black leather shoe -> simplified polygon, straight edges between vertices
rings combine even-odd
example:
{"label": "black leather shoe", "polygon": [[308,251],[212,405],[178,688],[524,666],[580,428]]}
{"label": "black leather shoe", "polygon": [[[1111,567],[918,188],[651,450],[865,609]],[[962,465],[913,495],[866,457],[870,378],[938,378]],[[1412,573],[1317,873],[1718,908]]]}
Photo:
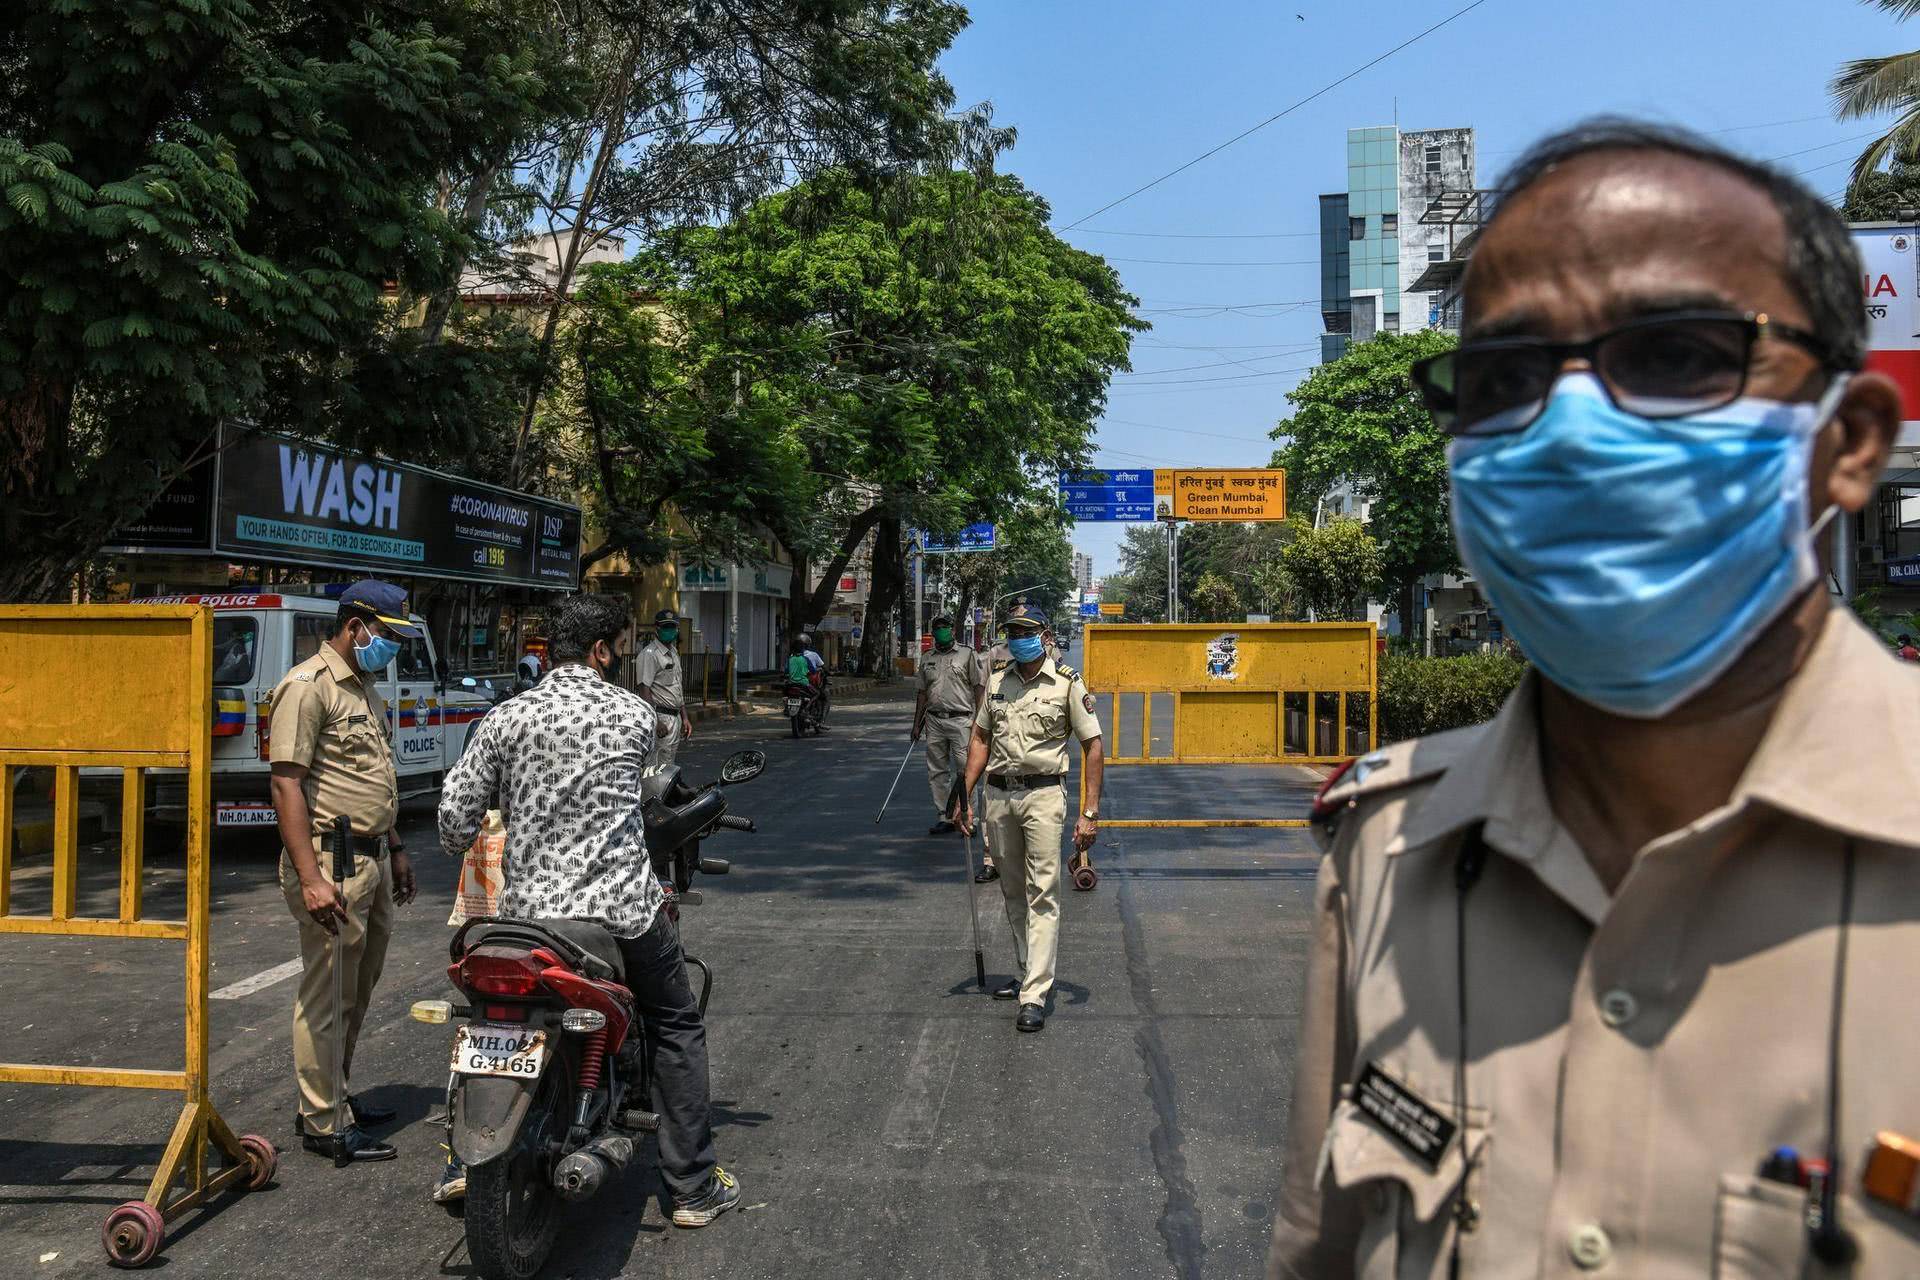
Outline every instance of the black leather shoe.
{"label": "black leather shoe", "polygon": [[991,883],[1001,877],[996,865],[989,864],[975,874],[974,881],[977,884]]}
{"label": "black leather shoe", "polygon": [[1036,1004],[1021,1005],[1016,1021],[1016,1028],[1021,1032],[1037,1032],[1043,1029],[1046,1020],[1043,1006]]}
{"label": "black leather shoe", "polygon": [[337,1167],[352,1163],[383,1161],[396,1158],[397,1152],[393,1146],[373,1138],[357,1126],[352,1126],[335,1135],[306,1135],[301,1141],[307,1151],[333,1159]]}
{"label": "black leather shoe", "polygon": [[928,835],[939,835],[953,832],[958,829],[952,822],[942,819],[928,828]]}
{"label": "black leather shoe", "polygon": [[1014,977],[992,991],[993,999],[1004,1000],[1012,1000],[1018,996],[1021,985],[1021,980]]}

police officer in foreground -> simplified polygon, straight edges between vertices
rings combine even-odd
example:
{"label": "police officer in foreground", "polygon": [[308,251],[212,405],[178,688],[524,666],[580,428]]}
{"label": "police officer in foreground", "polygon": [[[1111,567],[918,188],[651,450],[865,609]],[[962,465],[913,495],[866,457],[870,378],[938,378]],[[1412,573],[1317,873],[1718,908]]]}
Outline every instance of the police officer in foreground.
{"label": "police officer in foreground", "polygon": [[[293,1010],[293,1044],[299,1099],[296,1129],[308,1151],[356,1162],[393,1159],[395,1148],[372,1137],[362,1126],[389,1123],[396,1113],[352,1097],[336,1097],[335,1054],[341,1055],[343,1077],[350,1076],[354,1047],[384,962],[396,904],[412,901],[415,876],[395,830],[399,802],[387,710],[374,682],[400,652],[402,639],[420,639],[420,629],[408,620],[406,594],[392,584],[370,579],[352,584],[340,597],[334,631],[313,656],[293,667],[271,694],[270,787],[281,843],[280,879],[288,907],[298,922],[303,973]],[[338,886],[331,877],[335,820],[344,816],[352,823],[352,874]]]}
{"label": "police officer in foreground", "polygon": [[975,717],[963,788],[949,816],[967,834],[975,828],[971,794],[984,773],[986,784],[986,821],[1000,871],[1000,880],[1020,974],[994,992],[995,998],[1020,1001],[1016,1025],[1022,1032],[1038,1032],[1045,1025],[1045,1004],[1053,984],[1058,935],[1062,835],[1067,811],[1065,787],[1070,736],[1082,744],[1089,807],[1080,813],[1073,829],[1073,846],[1084,853],[1095,844],[1103,770],[1103,743],[1092,697],[1079,673],[1047,656],[1042,638],[1046,620],[1024,603],[1011,610],[1004,624],[1011,661],[990,674],[985,701]]}
{"label": "police officer in foreground", "polygon": [[1862,368],[1866,337],[1857,254],[1837,213],[1795,180],[1686,133],[1604,120],[1544,140],[1517,162],[1467,269],[1462,344],[1415,367],[1415,381],[1449,444],[1452,518],[1462,556],[1534,666],[1492,722],[1380,750],[1334,778],[1315,807],[1324,846],[1271,1274],[1284,1277],[1920,1275],[1920,1144],[1920,873],[1920,685],[1826,590],[1827,530],[1870,502],[1903,412],[1895,384]]}
{"label": "police officer in foreground", "polygon": [[985,664],[978,651],[955,642],[952,619],[944,614],[931,619],[934,648],[921,659],[911,739],[927,737],[926,760],[930,787],[938,820],[929,830],[930,835],[955,831],[945,812],[954,781],[964,772],[974,717],[985,697]]}
{"label": "police officer in foreground", "polygon": [[[692,723],[684,708],[682,670],[675,647],[679,636],[679,617],[672,609],[661,609],[654,617],[654,637],[636,656],[635,689],[656,711],[656,729],[654,747],[647,767],[651,770],[674,765],[679,745],[693,736]],[[617,680],[619,665],[617,659],[607,676],[610,681]]]}

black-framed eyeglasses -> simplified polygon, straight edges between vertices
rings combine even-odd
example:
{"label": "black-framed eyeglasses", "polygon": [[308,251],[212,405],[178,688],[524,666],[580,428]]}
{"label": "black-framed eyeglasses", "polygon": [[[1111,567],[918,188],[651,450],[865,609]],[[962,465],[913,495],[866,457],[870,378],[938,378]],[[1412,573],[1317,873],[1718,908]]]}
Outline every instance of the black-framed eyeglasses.
{"label": "black-framed eyeglasses", "polygon": [[1748,379],[1754,347],[1762,335],[1794,343],[1814,355],[1829,369],[1840,368],[1829,345],[1813,333],[1769,318],[1766,314],[1713,311],[1678,311],[1631,320],[1581,342],[1562,343],[1528,337],[1496,338],[1463,343],[1458,349],[1415,363],[1410,376],[1438,428],[1458,438],[1523,431],[1539,417],[1567,360],[1584,358],[1616,408],[1644,418],[1675,418],[1717,409],[1741,397]]}

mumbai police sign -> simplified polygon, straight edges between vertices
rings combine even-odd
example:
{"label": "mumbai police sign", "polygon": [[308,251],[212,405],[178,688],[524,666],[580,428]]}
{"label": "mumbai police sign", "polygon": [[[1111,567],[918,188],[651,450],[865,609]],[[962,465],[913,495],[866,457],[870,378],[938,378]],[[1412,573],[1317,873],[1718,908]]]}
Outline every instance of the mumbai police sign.
{"label": "mumbai police sign", "polygon": [[[578,588],[581,518],[577,507],[411,465],[358,455],[270,434],[250,433],[229,441],[211,468],[198,468],[163,496],[164,525],[131,527],[122,538],[125,551],[195,551],[244,559],[569,590]],[[188,548],[179,534],[210,526],[210,539]],[[205,519],[185,514],[197,505]]]}

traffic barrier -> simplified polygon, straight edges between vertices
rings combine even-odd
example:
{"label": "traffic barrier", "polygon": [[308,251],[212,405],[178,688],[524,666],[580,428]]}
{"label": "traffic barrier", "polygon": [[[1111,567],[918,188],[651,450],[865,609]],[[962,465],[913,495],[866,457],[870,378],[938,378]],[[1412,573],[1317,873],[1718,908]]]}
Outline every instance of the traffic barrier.
{"label": "traffic barrier", "polygon": [[[208,997],[210,930],[210,759],[213,725],[211,611],[202,605],[130,605],[122,606],[0,606],[0,804],[0,933],[183,941],[186,945],[184,1067],[180,1070],[0,1063],[0,1082],[181,1091],[185,1101],[144,1199],[116,1207],[107,1218],[102,1238],[111,1262],[139,1266],[157,1253],[168,1223],[230,1189],[256,1189],[270,1182],[277,1160],[274,1145],[258,1135],[235,1136],[208,1098]],[[187,778],[186,919],[149,921],[142,912],[143,833],[146,769],[184,769]],[[79,770],[105,767],[123,771],[117,915],[112,918],[77,915]],[[52,903],[47,916],[11,913],[13,772],[24,766],[53,772]],[[226,1158],[222,1168],[209,1171],[209,1148]]]}
{"label": "traffic barrier", "polygon": [[[1084,629],[1084,676],[1106,729],[1106,763],[1116,765],[1334,764],[1372,750],[1377,741],[1377,631],[1368,623],[1148,624],[1089,623]],[[1304,827],[1305,818],[1200,818],[1103,819],[1102,827]],[[1166,750],[1157,752],[1153,729],[1155,700],[1170,708]],[[1138,752],[1122,741],[1122,725],[1139,724]],[[1081,772],[1081,805],[1085,808],[1085,775]]]}

